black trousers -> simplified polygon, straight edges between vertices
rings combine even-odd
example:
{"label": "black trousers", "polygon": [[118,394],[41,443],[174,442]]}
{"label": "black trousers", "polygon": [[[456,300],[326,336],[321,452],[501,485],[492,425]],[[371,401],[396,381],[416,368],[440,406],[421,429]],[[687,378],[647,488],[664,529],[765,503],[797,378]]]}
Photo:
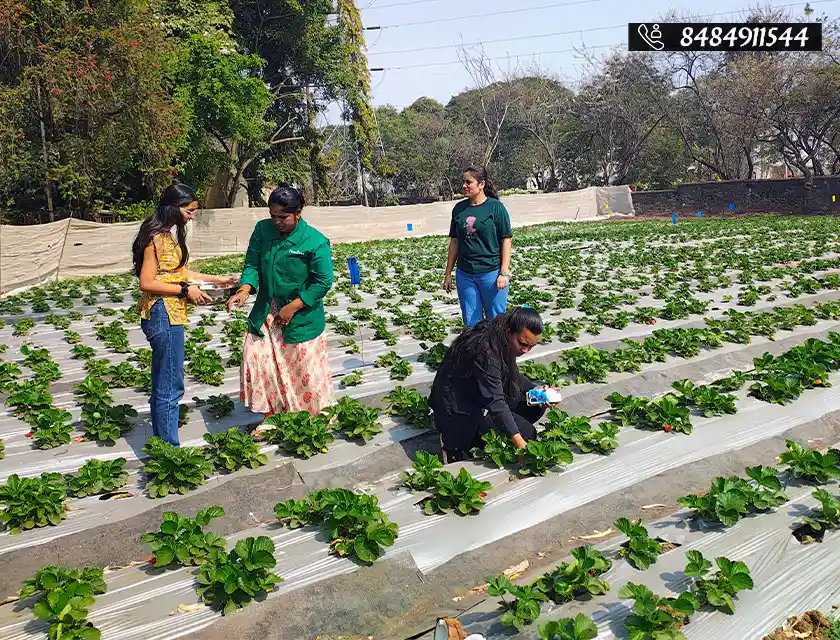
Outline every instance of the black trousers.
{"label": "black trousers", "polygon": [[[524,399],[515,404],[509,403],[515,422],[524,440],[528,441],[536,439],[537,435],[536,424],[546,412],[546,408],[536,405],[531,407]],[[495,428],[493,424],[486,415],[482,421],[471,445],[470,450],[476,447],[481,448],[483,444],[482,436]],[[468,458],[470,451],[458,450],[444,450],[441,439],[441,452],[445,463],[458,462]]]}

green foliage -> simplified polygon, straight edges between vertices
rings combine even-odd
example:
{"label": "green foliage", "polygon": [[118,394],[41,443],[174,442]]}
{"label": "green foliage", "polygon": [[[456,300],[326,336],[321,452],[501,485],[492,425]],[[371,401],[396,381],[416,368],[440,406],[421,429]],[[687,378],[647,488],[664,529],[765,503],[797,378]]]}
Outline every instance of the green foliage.
{"label": "green foliage", "polygon": [[107,587],[103,577],[103,570],[95,567],[77,568],[68,568],[51,565],[47,565],[38,570],[32,577],[25,580],[19,594],[19,599],[26,599],[35,595],[42,597],[60,589],[64,589],[71,585],[83,585],[86,587],[77,591],[80,595],[84,590],[90,596],[100,595],[106,592]]}
{"label": "green foliage", "polygon": [[491,460],[498,468],[502,468],[517,461],[517,451],[509,438],[502,435],[494,429],[487,432],[482,435],[483,447],[472,449],[472,455],[477,458]]}
{"label": "green foliage", "polygon": [[573,561],[559,565],[556,569],[541,576],[534,584],[550,600],[557,604],[562,604],[582,595],[589,595],[593,596],[607,594],[610,585],[599,577],[611,568],[613,562],[589,544],[575,548],[572,552]]}
{"label": "green foliage", "polygon": [[427,398],[423,397],[416,389],[406,388],[397,386],[383,398],[388,407],[388,415],[394,415],[402,417],[412,426],[416,428],[425,428],[429,425],[430,413]]}
{"label": "green foliage", "polygon": [[274,542],[267,535],[255,538],[251,537],[238,541],[232,551],[226,552],[222,549],[211,549],[208,557],[200,566],[198,577],[198,593],[205,603],[225,615],[232,613],[255,599],[261,599],[279,583],[284,580],[270,571],[276,566]]}
{"label": "green foliage", "polygon": [[347,437],[353,439],[360,439],[364,442],[368,442],[376,435],[382,432],[382,427],[378,420],[379,409],[366,406],[359,401],[348,396],[342,396],[330,411],[336,416],[338,423],[338,429]]}
{"label": "green foliage", "polygon": [[697,579],[692,586],[692,591],[701,604],[707,604],[721,609],[730,614],[735,613],[735,604],[733,598],[739,591],[752,589],[754,585],[748,566],[744,563],[739,561],[734,562],[724,557],[719,557],[715,560],[718,570],[712,578],[705,578],[713,566],[699,551],[691,550],[686,553],[688,561],[685,571],[686,575]]}
{"label": "green foliage", "polygon": [[148,545],[155,559],[156,567],[199,565],[206,561],[213,550],[225,550],[225,539],[217,534],[202,530],[213,519],[224,515],[223,507],[213,506],[197,512],[195,518],[184,517],[174,512],[163,512],[162,521],[159,531],[146,533],[141,536],[141,540]]}
{"label": "green foliage", "polygon": [[16,474],[11,474],[5,485],[0,485],[0,501],[5,507],[0,513],[0,523],[13,535],[25,530],[59,524],[66,516],[66,487],[60,474],[44,474],[39,478],[21,478]]}
{"label": "green foliage", "polygon": [[311,493],[308,500],[288,500],[275,505],[275,514],[280,521],[293,528],[314,524],[323,526],[331,538],[330,552],[342,557],[352,557],[363,563],[370,564],[380,557],[384,548],[393,546],[398,534],[398,526],[390,521],[381,509],[375,496],[355,493],[345,489],[325,489]]}
{"label": "green foliage", "polygon": [[823,489],[819,489],[812,494],[813,498],[819,502],[820,506],[801,518],[801,524],[794,533],[799,540],[806,544],[815,540],[821,541],[825,533],[830,530],[840,528],[840,501],[831,494]]}
{"label": "green foliage", "polygon": [[435,487],[437,483],[437,477],[441,471],[443,466],[438,456],[424,451],[418,451],[415,460],[412,464],[413,472],[407,472],[402,474],[401,478],[405,487],[412,491],[426,491]]}
{"label": "green foliage", "polygon": [[76,498],[109,493],[114,491],[126,485],[128,478],[128,474],[123,468],[126,462],[126,458],[119,458],[111,460],[99,460],[94,458],[89,460],[81,467],[75,475],[65,475],[68,494]]}
{"label": "green foliage", "polygon": [[[519,630],[535,621],[539,615],[542,601],[546,600],[546,596],[535,587],[514,585],[505,575],[501,574],[488,579],[488,596],[502,598],[502,608],[504,612],[500,620],[501,624],[513,627]],[[509,602],[505,598],[507,594],[516,599]]]}
{"label": "green foliage", "polygon": [[193,399],[198,407],[202,407],[206,406],[213,417],[218,420],[232,413],[235,407],[234,401],[229,396],[223,395],[211,395],[206,400],[202,400],[197,397]]}
{"label": "green foliage", "polygon": [[787,451],[779,456],[779,463],[787,466],[794,476],[816,484],[826,484],[831,481],[840,478],[840,450],[830,449],[824,454],[815,449],[807,449],[795,441],[786,440]]}
{"label": "green foliage", "polygon": [[206,458],[203,450],[195,447],[177,447],[152,436],[142,450],[149,457],[142,471],[149,477],[146,487],[150,498],[161,498],[174,493],[186,494],[191,490],[203,484],[212,473],[212,465]]}
{"label": "green foliage", "polygon": [[619,445],[617,438],[619,431],[619,426],[609,422],[603,422],[596,428],[592,427],[587,417],[571,417],[566,413],[553,407],[547,414],[547,429],[540,434],[540,439],[557,441],[565,443],[567,447],[575,447],[584,453],[596,452],[606,454],[616,449]]}
{"label": "green foliage", "polygon": [[783,490],[775,469],[760,466],[745,469],[753,484],[749,483],[745,480],[736,476],[726,478],[718,477],[712,480],[709,491],[703,495],[692,494],[682,497],[678,500],[681,505],[694,509],[697,517],[719,522],[725,526],[732,526],[748,513],[765,511],[776,508],[788,500]]}
{"label": "green foliage", "polygon": [[632,522],[625,518],[619,518],[613,525],[629,539],[621,547],[619,554],[627,560],[636,569],[642,571],[646,570],[655,563],[657,558],[663,551],[663,547],[660,541],[650,538],[641,520]]}
{"label": "green foliage", "polygon": [[563,464],[571,464],[573,455],[569,448],[563,442],[548,440],[533,440],[528,442],[524,450],[523,460],[519,472],[523,475],[545,476],[549,470]]}
{"label": "green foliage", "polygon": [[425,513],[431,515],[439,513],[443,514],[453,511],[461,515],[469,515],[477,513],[486,505],[483,498],[492,486],[490,482],[480,481],[470,475],[463,467],[457,477],[446,471],[442,471],[437,475],[434,495],[423,503]]}
{"label": "green foliage", "polygon": [[597,625],[587,616],[581,613],[572,618],[564,618],[554,621],[550,621],[540,626],[539,631],[540,640],[595,640],[598,635]]}
{"label": "green foliage", "polygon": [[700,603],[694,595],[685,591],[675,598],[667,597],[663,598],[655,594],[646,586],[627,582],[619,592],[619,598],[634,600],[631,614],[626,617],[624,623],[630,639],[637,640],[685,640],[685,636],[679,630],[689,622],[690,617],[699,609]]}
{"label": "green foliage", "polygon": [[322,414],[314,416],[305,411],[301,412],[276,414],[266,419],[265,424],[276,428],[263,432],[263,439],[267,442],[278,445],[289,453],[305,458],[309,458],[319,453],[326,453],[330,444],[335,440],[330,426],[331,414]]}
{"label": "green foliage", "polygon": [[267,463],[267,456],[259,452],[259,445],[250,434],[241,433],[237,427],[232,427],[226,431],[215,434],[204,434],[204,440],[208,443],[207,452],[207,457],[216,470],[230,473],[243,468],[255,469]]}

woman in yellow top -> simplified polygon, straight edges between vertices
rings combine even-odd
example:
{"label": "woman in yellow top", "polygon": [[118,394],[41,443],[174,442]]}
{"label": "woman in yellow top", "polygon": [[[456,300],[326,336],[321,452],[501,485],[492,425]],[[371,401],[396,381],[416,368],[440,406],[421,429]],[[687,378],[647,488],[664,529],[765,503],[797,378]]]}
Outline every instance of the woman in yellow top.
{"label": "woman in yellow top", "polygon": [[187,302],[197,305],[209,303],[211,299],[195,285],[187,286],[188,281],[202,281],[228,285],[235,284],[236,278],[207,275],[188,270],[185,266],[189,258],[186,242],[186,223],[193,218],[198,206],[195,192],[188,186],[176,182],[164,190],[154,215],[147,218],[141,225],[132,247],[134,268],[142,294],[137,308],[141,321],[141,327],[152,348],[152,387],[150,404],[153,433],[163,441],[178,446],[179,403],[184,393],[184,326],[187,321]]}

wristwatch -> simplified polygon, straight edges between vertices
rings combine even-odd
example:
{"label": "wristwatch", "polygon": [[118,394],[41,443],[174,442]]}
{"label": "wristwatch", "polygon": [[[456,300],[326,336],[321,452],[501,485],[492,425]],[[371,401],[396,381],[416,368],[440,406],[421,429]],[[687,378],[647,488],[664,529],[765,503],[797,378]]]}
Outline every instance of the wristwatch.
{"label": "wristwatch", "polygon": [[181,292],[177,295],[178,298],[183,299],[187,298],[189,286],[186,282],[180,282],[178,283],[181,288]]}
{"label": "wristwatch", "polygon": [[510,278],[510,274],[508,272],[504,271],[503,271],[498,274],[501,276],[503,276],[507,278]]}

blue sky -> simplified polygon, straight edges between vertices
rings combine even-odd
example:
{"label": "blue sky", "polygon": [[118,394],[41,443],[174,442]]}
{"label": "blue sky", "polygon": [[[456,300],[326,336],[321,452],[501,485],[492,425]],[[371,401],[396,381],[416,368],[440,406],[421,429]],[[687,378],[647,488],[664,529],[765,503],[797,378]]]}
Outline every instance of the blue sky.
{"label": "blue sky", "polygon": [[[600,58],[609,53],[611,46],[626,42],[626,23],[653,21],[672,9],[699,15],[746,10],[757,5],[755,0],[556,0],[524,0],[515,3],[498,0],[468,3],[457,3],[447,0],[357,0],[365,26],[383,26],[383,30],[366,32],[370,67],[401,67],[458,60],[458,50],[453,45],[511,38],[519,38],[508,42],[484,44],[487,56],[501,58],[584,47]],[[372,72],[373,101],[375,105],[390,104],[403,108],[422,96],[432,97],[444,103],[453,95],[468,87],[471,79],[460,64]],[[526,55],[518,59],[520,64],[530,68],[535,63],[569,81],[578,80],[587,67],[577,52],[566,51],[536,56]],[[836,15],[840,0],[811,2],[816,12]],[[712,22],[738,22],[742,16],[734,14],[715,17]],[[492,16],[487,14],[541,6],[543,9]],[[593,30],[588,32],[546,37],[535,36],[575,30]],[[780,6],[793,4],[793,0],[773,0],[760,5]],[[402,53],[388,53],[402,50],[450,46],[446,48]],[[787,10],[800,15],[805,2]],[[397,26],[431,20],[439,20],[431,24]],[[495,63],[507,67],[505,59]]]}

